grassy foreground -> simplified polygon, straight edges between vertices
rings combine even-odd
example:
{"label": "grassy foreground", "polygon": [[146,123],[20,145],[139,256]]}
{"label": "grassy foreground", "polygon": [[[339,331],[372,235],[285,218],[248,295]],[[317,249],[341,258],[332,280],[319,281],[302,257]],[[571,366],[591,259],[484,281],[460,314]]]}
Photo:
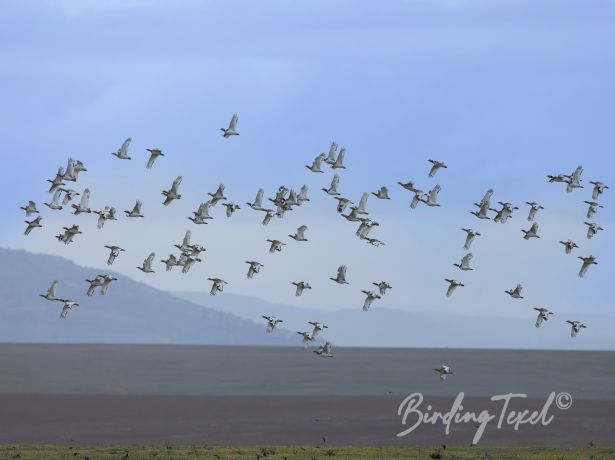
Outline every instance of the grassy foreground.
{"label": "grassy foreground", "polygon": [[313,459],[418,459],[447,459],[538,460],[615,459],[615,448],[593,447],[495,447],[491,446],[461,447],[449,446],[445,450],[431,446],[328,446],[316,447],[312,446],[238,447],[211,447],[203,446],[187,447],[171,446],[161,447],[139,446],[98,446],[0,445],[0,459],[43,460],[77,459],[82,460],[175,460],[192,459],[205,460],[246,459],[276,460]]}

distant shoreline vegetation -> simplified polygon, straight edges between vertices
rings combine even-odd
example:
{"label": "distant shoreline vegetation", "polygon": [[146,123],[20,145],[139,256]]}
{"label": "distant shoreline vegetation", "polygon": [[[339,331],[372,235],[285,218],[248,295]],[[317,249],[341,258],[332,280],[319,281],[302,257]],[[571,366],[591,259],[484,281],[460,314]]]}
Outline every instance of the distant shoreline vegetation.
{"label": "distant shoreline vegetation", "polygon": [[222,446],[218,447],[200,446],[178,446],[170,444],[158,447],[148,446],[112,446],[46,445],[0,445],[0,458],[18,458],[22,460],[49,460],[69,458],[88,458],[100,460],[139,458],[139,460],[172,458],[177,460],[190,459],[206,460],[271,458],[276,459],[319,459],[323,458],[346,459],[443,459],[447,458],[468,459],[505,458],[509,460],[542,460],[548,458],[564,458],[571,460],[593,458],[615,458],[615,447],[600,447],[591,445],[575,447],[536,447],[478,446],[337,446],[324,443],[322,445],[300,446]]}

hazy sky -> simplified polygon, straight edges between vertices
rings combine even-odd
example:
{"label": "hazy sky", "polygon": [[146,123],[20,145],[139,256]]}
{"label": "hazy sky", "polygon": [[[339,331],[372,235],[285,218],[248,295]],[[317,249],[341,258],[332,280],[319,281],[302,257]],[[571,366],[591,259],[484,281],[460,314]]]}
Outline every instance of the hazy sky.
{"label": "hazy sky", "polygon": [[[3,171],[0,239],[4,246],[60,255],[87,266],[104,267],[107,244],[118,243],[127,249],[112,268],[136,279],[169,290],[209,289],[208,275],[228,279],[228,291],[284,303],[325,308],[359,307],[372,281],[387,280],[395,287],[377,306],[533,317],[532,306],[546,306],[552,310],[612,314],[612,303],[607,295],[614,270],[615,190],[607,190],[600,201],[606,206],[594,218],[606,229],[591,241],[586,240],[585,203],[591,193],[587,181],[598,179],[615,186],[613,129],[615,84],[615,3],[611,1],[332,1],[71,1],[4,1],[0,6],[0,83],[3,89],[0,107]],[[346,170],[341,171],[340,192],[357,202],[362,192],[389,185],[392,201],[368,200],[368,211],[381,225],[371,233],[387,244],[375,249],[353,236],[357,226],[335,215],[335,201],[318,189],[328,185],[334,173],[313,174],[303,167],[334,140],[347,148]],[[124,211],[139,197],[144,203],[144,220],[110,222],[99,232],[94,215],[74,216],[45,209],[47,182],[70,155],[87,164],[75,188],[91,187],[93,210],[109,205]],[[157,274],[146,276],[134,268],[152,251],[165,258],[188,230],[208,249],[203,262],[187,274],[167,273],[157,261]],[[297,189],[304,183],[310,186],[312,201],[263,228],[260,214],[245,207],[261,186],[270,197],[281,184]],[[214,209],[215,221],[199,228],[185,218],[223,181],[228,196],[243,208],[228,220],[221,205]],[[522,209],[505,225],[475,219],[469,212],[488,188],[495,188],[494,201],[512,201]],[[395,183],[412,179],[424,189],[441,184],[440,207],[409,209],[410,194]],[[545,174],[570,172],[582,163],[586,188],[566,194],[564,184],[546,184]],[[24,238],[21,206],[32,198],[43,212],[45,227]],[[472,226],[483,234],[472,244],[474,272],[462,273],[451,265],[463,257],[464,226]],[[520,228],[528,228],[526,202],[535,200],[546,206],[537,216],[542,238],[524,242]],[[68,248],[53,238],[65,224],[79,223],[84,233]],[[181,173],[183,199],[164,208],[161,193]],[[581,262],[575,257],[592,253],[599,258],[584,280],[577,277]],[[238,112],[240,137],[223,139],[219,130]],[[341,263],[347,264],[350,286],[339,286],[327,280]],[[120,161],[109,154],[131,135],[131,161]],[[259,259],[266,267],[252,280],[245,279],[246,260]],[[297,243],[285,237],[301,224],[307,224],[309,243]],[[161,147],[167,154],[146,172],[147,148]],[[525,285],[525,301],[514,301],[502,292],[520,282]],[[447,300],[445,277],[455,277],[467,285]],[[305,279],[315,288],[296,299],[290,282]],[[429,157],[445,161],[449,168],[428,179]],[[288,244],[280,254],[269,255],[266,238],[284,239]],[[582,247],[567,257],[558,240],[572,238]]]}

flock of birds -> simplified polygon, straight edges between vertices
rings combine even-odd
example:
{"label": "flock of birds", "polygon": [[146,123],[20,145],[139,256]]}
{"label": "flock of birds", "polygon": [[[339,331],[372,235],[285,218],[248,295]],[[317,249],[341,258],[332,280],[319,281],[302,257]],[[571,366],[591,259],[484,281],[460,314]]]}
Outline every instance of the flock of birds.
{"label": "flock of birds", "polygon": [[[89,206],[90,189],[86,188],[80,193],[68,187],[67,182],[76,183],[80,173],[88,171],[82,162],[69,158],[66,168],[59,167],[54,178],[49,180],[52,197],[49,203],[43,203],[51,210],[58,211],[70,205],[75,216],[93,213],[97,215],[97,228],[102,229],[107,221],[118,220],[115,207],[107,206],[103,209],[92,211]],[[335,173],[329,186],[321,189],[337,201],[336,210],[347,221],[359,223],[355,234],[361,240],[375,247],[386,244],[370,235],[373,228],[380,225],[368,216],[367,203],[371,194],[380,200],[390,200],[387,186],[381,186],[377,191],[363,193],[357,204],[338,193],[340,175]],[[281,185],[273,198],[269,198],[270,207],[264,204],[264,189],[259,189],[253,201],[245,203],[252,210],[263,213],[262,225],[267,225],[273,217],[282,218],[288,212],[310,200],[306,184],[297,191]],[[179,266],[182,273],[188,273],[194,264],[202,262],[200,256],[206,249],[202,244],[192,243],[192,232],[188,229],[181,243],[173,245],[179,252],[161,260],[167,272]],[[228,219],[241,207],[226,197],[224,184],[220,184],[207,201],[201,203],[188,219],[196,225],[205,225],[211,218],[210,209],[220,203],[225,207]],[[491,201],[494,190],[489,189],[471,212],[476,218],[505,224],[519,208],[508,202],[498,202],[500,209],[492,208]],[[305,167],[313,173],[323,173],[323,162],[333,170],[346,169],[344,163],[346,149],[333,142],[327,154],[320,153]],[[419,188],[413,182],[397,182],[404,189],[412,193],[410,208],[415,209],[420,203],[430,207],[439,207],[438,198],[441,187],[438,183],[426,192]],[[599,224],[589,221],[603,206],[596,201],[609,187],[600,181],[589,181],[593,185],[591,200],[587,200],[587,238],[592,239],[602,228]],[[584,169],[580,165],[571,173],[546,176],[549,183],[565,183],[567,193],[583,187],[581,177]],[[466,235],[463,247],[466,253],[455,266],[462,272],[473,270],[471,263],[473,256],[469,250],[475,238],[482,235],[470,227],[462,228]],[[365,289],[361,291],[365,296],[362,308],[365,312],[393,286],[384,280],[372,284],[378,289]],[[108,274],[102,274],[87,280],[87,296],[93,296],[98,288],[101,295],[106,295],[110,285],[118,279]],[[521,230],[525,240],[540,238],[538,224],[535,220],[537,213],[544,208],[537,202],[525,202],[530,207],[527,219],[531,223],[529,228]],[[60,318],[66,318],[69,312],[80,303],[56,296],[59,283],[56,279],[42,297],[47,300],[63,302]],[[311,330],[297,332],[301,337],[304,350],[329,326],[316,321],[310,322]],[[36,218],[26,222],[25,236],[41,226],[42,218],[33,200],[22,208],[28,217],[37,214]],[[182,198],[180,191],[183,176],[177,176],[168,190],[162,190],[164,207]],[[82,232],[76,223],[56,236],[58,241],[68,245]],[[145,274],[155,273],[154,266],[156,254],[152,251],[137,268]],[[582,263],[578,276],[583,278],[591,266],[597,264],[596,257],[591,254],[585,257],[578,256]],[[109,252],[106,265],[111,266],[125,249],[116,245],[105,245]],[[534,307],[538,313],[535,324],[538,329],[554,313],[545,307]],[[238,116],[234,114],[227,128],[221,128],[224,138],[238,136],[237,126]],[[336,275],[328,278],[339,285],[347,284],[347,265],[339,265]],[[450,298],[457,289],[466,285],[452,277],[444,279],[447,284],[445,296]],[[141,200],[137,200],[132,208],[124,211],[126,218],[143,219]],[[297,242],[307,242],[308,225],[302,225],[288,237]],[[260,261],[247,261],[247,278],[252,279],[265,266]],[[128,151],[131,141],[129,137],[113,155],[121,160],[131,160]],[[283,320],[275,316],[263,315],[267,333],[271,333]],[[210,295],[222,293],[227,281],[212,276]],[[158,158],[165,156],[161,149],[147,149],[150,155],[145,168],[151,169]],[[430,159],[429,178],[434,178],[439,170],[448,168],[444,162]],[[276,239],[267,239],[270,254],[281,252],[286,243]],[[296,296],[301,296],[305,290],[313,289],[306,280],[292,282]],[[333,357],[331,343],[327,342],[313,351],[320,357]],[[571,336],[575,337],[586,325],[577,320],[566,320],[571,329]],[[521,283],[504,292],[514,299],[523,299]],[[564,247],[565,255],[580,247],[573,240],[559,241]],[[443,382],[453,371],[445,364],[435,370]]]}

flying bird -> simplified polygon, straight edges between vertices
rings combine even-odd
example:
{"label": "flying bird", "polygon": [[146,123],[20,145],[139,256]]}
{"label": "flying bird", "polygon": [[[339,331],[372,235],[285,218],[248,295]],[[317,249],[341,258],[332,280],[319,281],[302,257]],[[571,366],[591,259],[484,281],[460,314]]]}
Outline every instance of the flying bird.
{"label": "flying bird", "polygon": [[604,229],[598,224],[596,223],[584,222],[586,223],[584,224],[588,226],[587,235],[587,239],[592,239],[598,232],[599,231]]}
{"label": "flying bird", "polygon": [[582,180],[581,181],[581,177],[583,170],[583,166],[578,166],[572,174],[568,178],[566,182],[567,183],[567,187],[566,191],[571,193],[573,189],[578,188],[584,188],[581,184]]}
{"label": "flying bird", "polygon": [[167,206],[176,199],[181,199],[182,195],[178,193],[178,188],[182,181],[182,176],[178,176],[173,182],[171,188],[167,191],[162,191],[162,194],[166,197],[163,203],[166,207]]}
{"label": "flying bird", "polygon": [[571,320],[567,320],[565,321],[571,325],[571,336],[572,338],[576,337],[582,328],[586,328],[586,326],[581,322],[576,320],[572,321]]}
{"label": "flying bird", "polygon": [[57,190],[59,190],[65,194],[62,203],[63,206],[66,205],[75,198],[75,197],[80,195],[81,194],[72,189],[64,188],[60,188]]}
{"label": "flying bird", "polygon": [[314,353],[323,358],[329,358],[333,357],[332,353],[331,352],[332,347],[331,343],[327,341],[325,344],[319,347],[315,350],[313,350]]}
{"label": "flying bird", "polygon": [[441,205],[437,202],[438,195],[441,190],[441,186],[438,184],[431,190],[427,193],[427,199],[423,202],[428,206],[432,206],[430,207],[439,206]]}
{"label": "flying bird", "polygon": [[535,327],[539,328],[543,322],[544,321],[548,320],[550,315],[555,314],[546,308],[538,308],[534,307],[533,309],[537,311],[538,311],[537,320],[536,318]]}
{"label": "flying bird", "polygon": [[130,160],[132,158],[126,154],[129,146],[131,142],[131,138],[130,137],[125,140],[121,146],[116,152],[112,152],[112,156],[113,155],[120,159]]}
{"label": "flying bird", "polygon": [[474,269],[470,267],[470,262],[473,257],[472,253],[468,253],[461,259],[460,263],[454,264],[453,265],[457,267],[461,270],[466,271],[472,270]]}
{"label": "flying bird", "polygon": [[63,303],[63,307],[60,316],[61,319],[65,319],[72,308],[79,305],[78,303],[68,299],[60,299]]}
{"label": "flying bird", "polygon": [[299,281],[301,282],[292,282],[292,283],[295,287],[296,285],[295,296],[301,296],[304,290],[307,289],[312,289],[312,287],[308,283],[304,281]]}
{"label": "flying bird", "polygon": [[392,289],[392,287],[389,283],[385,281],[382,281],[378,283],[371,283],[374,285],[378,287],[380,295],[382,296],[386,294],[387,289]]}
{"label": "flying bird", "polygon": [[498,202],[501,206],[501,210],[489,209],[496,212],[496,216],[492,219],[496,222],[499,222],[503,224],[510,218],[512,217],[513,211],[519,209],[519,208],[510,203],[506,202]]}
{"label": "flying bird", "polygon": [[523,287],[521,284],[517,284],[517,286],[513,289],[506,290],[505,292],[513,298],[518,299],[522,299],[524,298],[521,294]]}
{"label": "flying bird", "polygon": [[114,207],[110,207],[106,206],[103,211],[94,211],[94,213],[98,215],[97,226],[98,229],[103,229],[104,223],[108,220],[118,220],[115,216],[116,209]]}
{"label": "flying bird", "polygon": [[237,129],[237,124],[238,118],[237,114],[233,114],[230,122],[228,128],[220,128],[220,129],[223,133],[223,138],[228,138],[232,136],[238,136],[239,134],[236,129]]}
{"label": "flying bird", "polygon": [[91,213],[91,209],[89,208],[90,190],[89,188],[86,188],[81,196],[80,203],[78,204],[72,204],[71,206],[74,210],[73,214],[78,215],[82,213]]}
{"label": "flying bird", "polygon": [[312,334],[312,332],[297,332],[298,334],[303,336],[302,343],[303,349],[307,349],[310,342],[314,340],[314,338]]}
{"label": "flying bird", "polygon": [[207,193],[212,197],[211,200],[211,205],[214,206],[220,201],[222,200],[226,200],[227,198],[224,194],[225,186],[224,184],[220,184],[217,189],[213,194],[211,193]]}
{"label": "flying bird", "polygon": [[127,210],[124,211],[127,217],[135,218],[136,217],[144,217],[141,213],[142,202],[140,200],[136,200],[136,202],[132,210],[129,211]]}
{"label": "flying bird", "polygon": [[365,294],[366,296],[362,307],[363,311],[368,311],[373,302],[377,299],[381,299],[381,296],[371,291],[362,290],[361,292]]}
{"label": "flying bird", "polygon": [[567,176],[560,174],[556,175],[547,175],[547,181],[550,183],[562,183],[566,182],[567,178]]}
{"label": "flying bird", "polygon": [[276,325],[284,321],[280,319],[275,316],[263,316],[261,317],[267,321],[266,332],[268,333],[272,333]]}
{"label": "flying bird", "polygon": [[310,197],[309,199],[308,194],[309,189],[307,185],[305,183],[300,189],[299,193],[297,196],[297,205],[301,205],[302,203],[306,201],[310,201]]}
{"label": "flying bird", "polygon": [[35,202],[30,200],[26,206],[20,207],[20,209],[24,210],[26,214],[26,218],[33,214],[38,214],[39,212],[37,209],[36,203]]}
{"label": "flying bird", "polygon": [[209,294],[213,296],[220,292],[223,292],[223,286],[228,283],[225,281],[219,278],[208,278],[208,280],[212,281],[212,286]]}
{"label": "flying bird", "polygon": [[523,238],[527,240],[531,238],[539,238],[541,237],[537,234],[538,228],[539,226],[537,222],[533,222],[533,223],[530,228],[531,229],[526,230],[522,229],[521,230],[524,234]]}
{"label": "flying bird", "polygon": [[287,244],[277,240],[267,239],[266,241],[270,243],[270,247],[269,251],[270,253],[281,252],[283,246]]}
{"label": "flying bird", "polygon": [[246,261],[245,263],[249,264],[249,266],[247,274],[247,278],[249,279],[253,278],[254,274],[256,274],[260,272],[260,270],[263,266],[264,265],[256,261]]}
{"label": "flying bird", "polygon": [[559,241],[560,243],[564,245],[565,251],[566,254],[570,254],[574,248],[578,248],[578,245],[571,240],[570,239],[566,241]]}
{"label": "flying bird", "polygon": [[314,340],[319,336],[321,332],[322,332],[329,327],[328,326],[322,323],[313,321],[311,321],[307,323],[313,326],[312,337]]}
{"label": "flying bird", "polygon": [[333,141],[330,147],[328,154],[324,160],[327,164],[332,165],[335,163],[338,144],[334,141]]}
{"label": "flying bird", "polygon": [[109,287],[113,281],[117,281],[118,279],[110,275],[106,274],[102,275],[99,275],[100,280],[101,278],[100,293],[102,295],[106,295],[107,291],[108,291]]}
{"label": "flying bird", "polygon": [[62,210],[63,207],[60,201],[62,190],[61,188],[57,188],[54,193],[52,197],[52,199],[50,203],[44,203],[44,205],[53,210]]}
{"label": "flying bird", "polygon": [[87,296],[93,296],[97,288],[101,286],[102,285],[102,281],[99,276],[98,276],[93,279],[92,280],[88,279],[85,280],[89,283],[89,286],[87,290]]}
{"label": "flying bird", "polygon": [[369,197],[369,195],[367,192],[363,193],[360,199],[358,206],[354,207],[350,208],[355,211],[356,214],[369,214],[366,210],[367,201]]}
{"label": "flying bird", "polygon": [[196,224],[207,224],[206,220],[214,218],[209,215],[209,210],[212,205],[212,200],[207,200],[209,201],[200,203],[199,207],[196,212],[192,212],[194,217],[189,217],[187,218]]}
{"label": "flying bird", "polygon": [[544,209],[545,208],[541,205],[535,202],[526,202],[526,204],[530,206],[530,208],[528,216],[528,221],[533,221],[538,210]]}
{"label": "flying bird", "polygon": [[449,285],[446,292],[446,297],[450,297],[457,287],[461,286],[463,288],[464,284],[456,280],[452,279],[445,279],[445,281],[449,283]]}
{"label": "flying bird", "polygon": [[596,259],[597,258],[592,255],[591,255],[587,257],[583,257],[579,256],[577,257],[583,261],[583,263],[578,275],[580,278],[584,277],[587,272],[587,271],[591,265],[597,265]]}
{"label": "flying bird", "polygon": [[325,155],[322,153],[317,156],[314,159],[311,165],[305,165],[305,167],[309,169],[311,172],[318,173],[324,173],[321,168],[322,161],[325,159]]}
{"label": "flying bird", "polygon": [[171,271],[174,266],[178,266],[179,265],[178,260],[175,255],[171,254],[170,254],[166,260],[161,260],[161,262],[165,264],[166,271]]}
{"label": "flying bird", "polygon": [[588,206],[588,208],[586,216],[590,220],[594,214],[597,213],[600,208],[604,207],[598,203],[594,201],[584,201]]}
{"label": "flying bird", "polygon": [[343,213],[346,208],[349,204],[353,204],[354,203],[350,200],[346,198],[342,197],[337,197],[337,196],[334,198],[338,201],[337,210],[338,213]]}
{"label": "flying bird", "polygon": [[438,373],[441,381],[445,381],[448,375],[454,374],[453,373],[453,372],[449,366],[443,364],[440,368],[435,368],[434,371]]}
{"label": "flying bird", "polygon": [[234,213],[235,212],[240,209],[239,205],[233,202],[228,202],[223,204],[226,208],[226,217],[230,218]]}
{"label": "flying bird", "polygon": [[65,233],[55,236],[60,242],[64,242],[65,245],[72,243],[75,236],[83,233],[79,230],[79,226],[74,224],[69,228],[67,227],[63,227]]}
{"label": "flying bird", "polygon": [[107,260],[107,265],[112,265],[115,260],[119,255],[120,253],[125,251],[126,250],[118,246],[114,245],[108,246],[110,245],[107,245],[103,246],[111,251]]}
{"label": "flying bird", "polygon": [[267,209],[263,211],[265,211],[265,215],[262,221],[262,225],[264,226],[268,225],[271,220],[276,213],[272,210],[271,209]]}
{"label": "flying bird", "polygon": [[63,181],[64,175],[64,169],[61,167],[59,167],[56,174],[55,178],[52,180],[48,180],[46,181],[51,183],[51,186],[49,190],[49,193],[53,193],[58,187],[66,185]]}
{"label": "flying bird", "polygon": [[330,186],[328,188],[324,188],[320,189],[322,190],[329,195],[334,196],[339,196],[340,194],[337,190],[339,182],[340,176],[336,173],[332,179]]}
{"label": "flying bird", "polygon": [[464,244],[464,248],[465,250],[469,250],[472,243],[476,236],[481,236],[481,233],[477,232],[470,228],[462,228],[463,231],[467,233],[466,238]]}
{"label": "flying bird", "polygon": [[153,167],[154,163],[159,156],[164,156],[164,154],[160,149],[156,148],[152,149],[146,149],[150,154],[149,160],[148,161],[146,165],[146,169],[150,169]]}
{"label": "flying bird", "polygon": [[308,227],[305,225],[300,225],[302,226],[298,227],[295,234],[289,234],[289,237],[297,241],[308,241],[308,240],[305,236],[305,232],[307,231]]}
{"label": "flying bird", "polygon": [[447,168],[446,164],[440,161],[429,159],[431,160],[427,160],[432,164],[432,166],[428,174],[428,177],[434,177],[437,171],[441,169],[442,168]]}
{"label": "flying bird", "polygon": [[155,273],[155,272],[152,268],[152,264],[155,257],[155,253],[153,252],[151,253],[150,253],[148,257],[143,261],[142,266],[138,267],[137,268],[143,272],[146,273]]}
{"label": "flying bird", "polygon": [[253,203],[245,203],[253,209],[258,211],[262,211],[263,210],[262,203],[263,199],[264,191],[261,187],[257,192],[255,199]]}
{"label": "flying bird", "polygon": [[339,152],[335,161],[331,166],[332,169],[346,169],[346,166],[343,165],[344,157],[345,157],[346,149],[342,147]]}
{"label": "flying bird", "polygon": [[27,220],[25,221],[28,225],[23,233],[25,235],[29,235],[31,231],[38,227],[42,227],[41,222],[44,219],[40,216],[39,216],[35,219],[31,220]]}
{"label": "flying bird", "polygon": [[56,293],[59,282],[56,280],[54,280],[49,288],[45,294],[40,294],[40,296],[49,301],[60,301],[62,300],[57,297]]}
{"label": "flying bird", "polygon": [[605,189],[609,189],[609,187],[603,183],[599,181],[590,181],[589,183],[593,185],[594,185],[594,187],[592,191],[592,199],[595,200],[603,193]]}
{"label": "flying bird", "polygon": [[339,284],[349,284],[346,280],[346,275],[347,267],[344,265],[340,265],[337,270],[337,274],[335,278],[331,277],[329,279],[334,281]]}
{"label": "flying bird", "polygon": [[379,199],[383,199],[390,200],[390,198],[388,194],[388,189],[386,186],[382,186],[376,191],[378,192],[371,192],[371,194],[375,196]]}
{"label": "flying bird", "polygon": [[410,181],[404,183],[400,181],[398,184],[405,189],[416,194],[416,193],[421,194],[423,193],[423,190],[419,189],[415,186],[414,182]]}

